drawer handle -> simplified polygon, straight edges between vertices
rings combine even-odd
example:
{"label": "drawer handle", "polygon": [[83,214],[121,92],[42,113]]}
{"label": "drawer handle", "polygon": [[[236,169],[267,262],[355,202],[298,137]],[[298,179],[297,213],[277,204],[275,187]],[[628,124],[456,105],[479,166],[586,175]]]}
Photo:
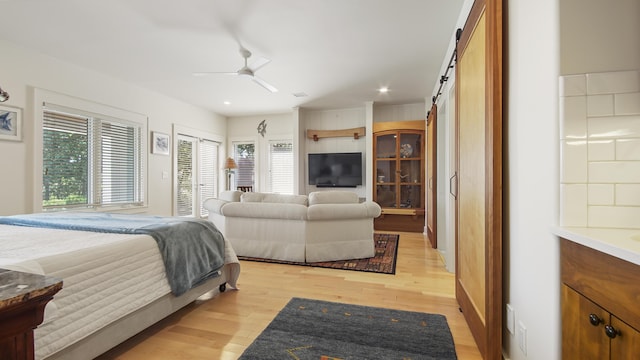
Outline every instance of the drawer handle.
{"label": "drawer handle", "polygon": [[589,314],[589,321],[593,326],[597,326],[605,321],[602,320],[604,319],[599,318],[597,315],[592,313],[593,314]]}
{"label": "drawer handle", "polygon": [[616,336],[621,335],[620,331],[616,329],[612,326],[610,325],[606,325],[605,328],[605,333],[609,338],[614,339]]}

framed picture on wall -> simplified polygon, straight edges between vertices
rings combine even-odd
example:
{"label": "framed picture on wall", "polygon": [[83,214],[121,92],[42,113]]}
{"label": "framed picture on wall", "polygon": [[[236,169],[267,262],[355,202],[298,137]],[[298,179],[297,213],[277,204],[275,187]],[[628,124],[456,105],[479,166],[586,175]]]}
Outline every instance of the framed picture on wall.
{"label": "framed picture on wall", "polygon": [[19,108],[4,106],[0,105],[0,140],[22,141],[22,110]]}
{"label": "framed picture on wall", "polygon": [[170,155],[170,136],[167,134],[156,132],[152,132],[152,147],[151,151],[153,154],[166,155]]}

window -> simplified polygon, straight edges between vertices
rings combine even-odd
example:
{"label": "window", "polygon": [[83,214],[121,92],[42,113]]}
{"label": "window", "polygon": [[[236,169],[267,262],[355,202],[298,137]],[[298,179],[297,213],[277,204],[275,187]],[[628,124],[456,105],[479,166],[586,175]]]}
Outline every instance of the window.
{"label": "window", "polygon": [[235,174],[235,186],[232,186],[232,189],[236,189],[239,186],[251,186],[255,191],[255,144],[252,142],[233,142],[233,157],[238,167],[238,168],[234,170]]}
{"label": "window", "polygon": [[43,163],[42,206],[44,210],[59,208],[96,208],[108,206],[140,206],[144,204],[144,176],[142,134],[146,129],[139,123],[47,104],[43,109],[42,131],[43,151],[42,155]]}
{"label": "window", "polygon": [[285,194],[293,194],[293,180],[294,174],[293,145],[290,140],[281,141],[269,141],[269,166],[270,164],[269,179],[271,192]]}

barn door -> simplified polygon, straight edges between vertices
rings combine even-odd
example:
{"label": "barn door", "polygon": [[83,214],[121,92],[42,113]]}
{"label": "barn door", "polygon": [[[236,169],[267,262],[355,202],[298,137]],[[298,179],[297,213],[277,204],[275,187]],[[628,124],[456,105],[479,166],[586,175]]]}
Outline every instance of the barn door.
{"label": "barn door", "polygon": [[437,190],[437,106],[433,103],[427,119],[427,203],[426,213],[427,227],[427,234],[431,244],[432,248],[437,249],[437,208],[436,204]]}
{"label": "barn door", "polygon": [[456,84],[457,94],[457,156],[458,192],[456,218],[457,235],[456,244],[456,296],[481,353],[485,359],[501,359],[502,293],[502,95],[502,9],[500,0],[476,0],[460,37],[457,48]]}

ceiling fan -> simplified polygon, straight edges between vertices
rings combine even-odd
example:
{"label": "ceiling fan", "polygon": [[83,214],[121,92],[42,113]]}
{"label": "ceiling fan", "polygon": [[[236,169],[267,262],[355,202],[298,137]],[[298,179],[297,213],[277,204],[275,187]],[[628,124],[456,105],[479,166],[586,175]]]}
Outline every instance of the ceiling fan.
{"label": "ceiling fan", "polygon": [[239,52],[244,59],[244,66],[238,70],[234,72],[197,72],[192,75],[198,76],[202,76],[219,74],[232,75],[236,75],[244,77],[248,77],[256,83],[269,91],[273,93],[279,91],[275,87],[259,77],[254,74],[257,70],[268,64],[272,60],[262,57],[260,57],[249,66],[247,63],[248,59],[252,55],[250,51],[246,49],[241,47]]}

